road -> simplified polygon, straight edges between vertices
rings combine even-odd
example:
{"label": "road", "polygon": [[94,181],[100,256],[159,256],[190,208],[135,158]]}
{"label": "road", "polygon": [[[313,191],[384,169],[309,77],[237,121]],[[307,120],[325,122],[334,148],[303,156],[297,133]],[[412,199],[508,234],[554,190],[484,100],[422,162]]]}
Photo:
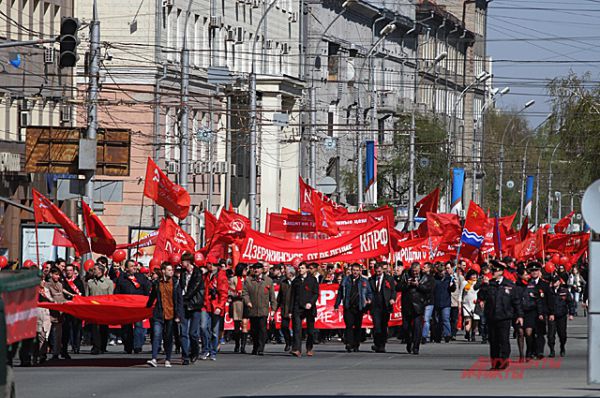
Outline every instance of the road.
{"label": "road", "polygon": [[[283,353],[283,345],[268,345],[266,355],[262,357],[234,354],[232,344],[225,345],[216,362],[200,361],[191,366],[182,367],[177,357],[172,368],[148,368],[145,364],[149,354],[127,355],[115,351],[99,357],[82,354],[69,361],[54,362],[40,367],[15,369],[18,397],[112,397],[143,398],[167,396],[174,393],[179,397],[220,397],[335,396],[340,395],[363,396],[460,396],[600,396],[600,386],[587,386],[586,381],[587,318],[577,317],[569,325],[566,357],[561,360],[534,363],[537,368],[521,369],[522,373],[504,373],[484,371],[480,377],[465,371],[475,365],[478,358],[487,355],[488,346],[478,343],[467,343],[460,336],[456,342],[423,345],[419,356],[409,355],[395,339],[388,346],[388,352],[379,354],[368,351],[370,343],[362,344],[360,353],[346,353],[339,342],[317,345],[314,357],[295,358]],[[513,358],[516,352],[516,344],[513,339]]]}

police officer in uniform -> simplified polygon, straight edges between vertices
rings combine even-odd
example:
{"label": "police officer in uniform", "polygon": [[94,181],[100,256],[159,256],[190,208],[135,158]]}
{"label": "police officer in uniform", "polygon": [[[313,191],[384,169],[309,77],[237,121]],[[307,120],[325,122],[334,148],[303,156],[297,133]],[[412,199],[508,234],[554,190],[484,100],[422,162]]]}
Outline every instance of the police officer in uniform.
{"label": "police officer in uniform", "polygon": [[556,334],[558,334],[560,343],[560,356],[565,357],[565,347],[567,339],[567,318],[572,321],[576,311],[575,302],[569,290],[565,285],[563,280],[559,276],[555,276],[552,281],[552,286],[554,302],[555,305],[554,320],[548,322],[548,345],[550,349],[549,357],[555,357],[555,340]]}
{"label": "police officer in uniform", "polygon": [[514,283],[503,276],[506,265],[498,261],[492,261],[493,278],[483,298],[485,302],[484,311],[488,324],[488,328],[490,348],[491,369],[506,369],[509,364],[510,350],[510,327],[514,317],[517,325],[523,325],[523,312],[520,298],[518,292]]}
{"label": "police officer in uniform", "polygon": [[554,322],[554,302],[553,293],[549,283],[541,277],[541,264],[538,262],[531,262],[528,267],[529,272],[531,277],[530,282],[535,286],[537,303],[538,316],[537,317],[534,328],[535,344],[535,353],[538,359],[544,358],[545,337],[547,326],[547,322]]}

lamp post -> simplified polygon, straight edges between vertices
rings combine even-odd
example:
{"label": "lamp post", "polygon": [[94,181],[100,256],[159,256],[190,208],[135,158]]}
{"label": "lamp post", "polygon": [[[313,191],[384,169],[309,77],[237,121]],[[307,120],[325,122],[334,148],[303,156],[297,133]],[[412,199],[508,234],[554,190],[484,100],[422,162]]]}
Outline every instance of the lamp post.
{"label": "lamp post", "polygon": [[256,76],[255,68],[256,46],[258,33],[269,11],[274,7],[278,0],[272,0],[259,21],[253,39],[251,65],[251,69],[249,78],[250,104],[250,165],[249,176],[250,180],[249,195],[249,216],[252,228],[256,230],[257,222],[257,203],[256,205],[257,186],[257,114],[256,116],[257,108]]}
{"label": "lamp post", "polygon": [[[527,154],[528,146],[529,142],[532,137],[530,136],[527,140],[523,158],[522,163],[522,181],[521,185],[520,206],[520,210],[519,225],[521,226],[523,221],[524,205],[525,178],[527,159]],[[533,129],[532,135],[536,133],[538,129],[542,127],[553,115],[551,112],[540,124]]]}
{"label": "lamp post", "polygon": [[[316,155],[316,128],[317,120],[316,89],[314,74],[316,68],[316,64],[313,64],[311,75],[311,86],[309,90],[309,98],[310,130],[309,145],[310,151],[309,162],[310,184],[315,187],[316,184],[316,170],[317,166]],[[339,18],[342,17],[347,10],[349,5],[355,2],[355,0],[346,0],[341,4],[342,11],[333,18],[323,31],[316,45],[315,52],[315,63],[318,56],[319,58],[319,50],[324,37],[328,31]]]}
{"label": "lamp post", "polygon": [[416,80],[419,72],[417,62],[419,58],[415,57],[415,73],[414,84],[413,107],[411,114],[411,124],[409,142],[409,193],[408,216],[408,230],[412,230],[414,223],[414,212],[415,190],[415,147],[416,125],[416,109],[418,102],[418,88],[427,74],[440,62],[446,58],[448,54],[445,51],[436,56],[432,64],[424,73],[420,80]]}
{"label": "lamp post", "polygon": [[[452,135],[456,138],[457,116],[457,109],[460,102],[470,89],[486,81],[492,77],[492,74],[486,71],[482,71],[476,76],[475,81],[468,85],[459,95],[453,105],[452,116],[452,131],[448,130],[447,143],[447,154],[448,166],[447,164],[448,172],[446,182],[446,202],[449,206],[450,200],[450,182],[451,178],[452,156],[452,147],[451,149]],[[474,171],[473,175],[475,175]]]}
{"label": "lamp post", "polygon": [[548,191],[548,196],[547,219],[547,223],[551,225],[552,219],[552,199],[551,195],[552,185],[553,172],[552,171],[552,165],[557,148],[558,150],[559,144],[557,144],[553,150],[549,164],[549,168]]}
{"label": "lamp post", "polygon": [[518,116],[520,114],[528,108],[535,104],[535,100],[530,100],[525,104],[521,110],[512,116],[503,132],[501,141],[500,156],[500,162],[499,185],[498,210],[498,217],[502,216],[503,183],[504,161],[504,139],[505,135],[512,123]]}
{"label": "lamp post", "polygon": [[477,154],[479,151],[480,160],[483,153],[483,130],[481,124],[484,115],[488,108],[496,102],[498,98],[502,97],[510,92],[510,87],[505,87],[502,89],[493,89],[491,92],[492,94],[489,100],[485,102],[480,111],[477,119],[474,126],[474,135],[476,138],[480,130],[482,132],[481,147],[477,152],[476,145],[473,146],[473,175],[472,198],[477,202],[481,204],[483,197],[483,184],[481,184],[480,200],[478,202],[476,199],[477,184],[476,171],[476,164]]}
{"label": "lamp post", "polygon": [[[379,31],[380,37],[371,47],[365,57],[365,61],[362,65],[357,76],[359,80],[366,64],[370,63],[370,58],[373,54],[375,50],[388,35],[395,31],[397,27],[395,23],[393,22],[387,25]],[[357,159],[359,159],[359,165],[357,174],[358,184],[358,204],[359,208],[364,204],[364,196],[362,180],[362,141],[359,136],[357,148]],[[362,99],[360,93],[360,83],[357,87],[357,100],[358,104],[357,111],[358,112],[357,129],[359,129],[362,124]],[[373,113],[377,111],[376,104],[373,108]],[[371,80],[372,72],[371,70],[369,81]],[[357,134],[360,135],[360,130],[357,130]]]}

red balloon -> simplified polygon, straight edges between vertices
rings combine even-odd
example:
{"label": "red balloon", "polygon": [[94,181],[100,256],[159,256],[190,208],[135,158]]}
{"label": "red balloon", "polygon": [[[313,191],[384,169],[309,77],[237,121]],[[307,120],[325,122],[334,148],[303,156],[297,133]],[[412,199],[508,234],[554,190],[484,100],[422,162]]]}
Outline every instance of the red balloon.
{"label": "red balloon", "polygon": [[85,271],[87,272],[93,268],[95,264],[95,262],[93,259],[89,259],[85,261],[83,265]]}
{"label": "red balloon", "polygon": [[205,260],[204,254],[200,252],[196,252],[194,255],[194,263],[196,266],[200,266],[204,264]]}
{"label": "red balloon", "polygon": [[175,265],[180,264],[181,260],[181,254],[177,253],[172,253],[169,257],[169,263],[170,261],[171,265]]}
{"label": "red balloon", "polygon": [[569,258],[565,256],[564,256],[560,258],[560,265],[565,265],[569,262]]}
{"label": "red balloon", "polygon": [[560,262],[560,255],[557,253],[556,253],[552,255],[551,260],[552,263],[556,263],[555,264]]}
{"label": "red balloon", "polygon": [[126,258],[126,253],[124,250],[120,249],[114,252],[112,256],[114,262],[121,262],[125,260]]}
{"label": "red balloon", "polygon": [[153,270],[157,268],[160,268],[161,263],[159,262],[161,261],[155,258],[152,258],[149,263],[149,268]]}
{"label": "red balloon", "polygon": [[149,274],[149,270],[150,272],[149,268],[145,267],[141,267],[140,269],[140,273],[145,274]]}
{"label": "red balloon", "polygon": [[294,268],[298,268],[298,267],[301,262],[300,258],[296,257],[295,256],[292,260],[291,264]]}
{"label": "red balloon", "polygon": [[22,265],[23,268],[31,268],[36,265],[35,264],[33,261],[28,259],[29,260],[25,260]]}
{"label": "red balloon", "polygon": [[475,271],[478,275],[481,271],[480,265],[476,263],[472,263],[470,269],[474,271]]}
{"label": "red balloon", "polygon": [[4,269],[8,264],[8,261],[6,257],[4,256],[0,256],[0,269]]}
{"label": "red balloon", "polygon": [[551,274],[555,272],[556,268],[554,264],[551,262],[547,262],[544,267],[544,269],[547,273]]}

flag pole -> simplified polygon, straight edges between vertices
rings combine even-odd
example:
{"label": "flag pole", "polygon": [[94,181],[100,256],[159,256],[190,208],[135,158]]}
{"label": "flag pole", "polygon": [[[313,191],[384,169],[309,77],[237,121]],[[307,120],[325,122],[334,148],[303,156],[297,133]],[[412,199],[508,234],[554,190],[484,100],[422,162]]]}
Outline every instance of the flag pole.
{"label": "flag pole", "polygon": [[40,269],[42,268],[41,264],[40,263],[39,243],[38,228],[38,224],[39,223],[35,222],[35,228],[36,246],[37,264]]}
{"label": "flag pole", "polygon": [[140,213],[138,227],[138,231],[136,249],[135,255],[136,261],[137,263],[139,256],[139,248],[141,236],[141,229],[143,213],[145,195],[143,192],[142,197],[140,209]]}

